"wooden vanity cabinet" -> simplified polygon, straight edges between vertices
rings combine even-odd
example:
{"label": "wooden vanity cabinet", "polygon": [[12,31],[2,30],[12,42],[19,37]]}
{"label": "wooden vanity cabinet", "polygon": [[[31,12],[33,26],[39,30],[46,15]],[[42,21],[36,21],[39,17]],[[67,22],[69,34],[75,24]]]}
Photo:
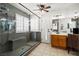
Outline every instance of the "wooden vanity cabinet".
{"label": "wooden vanity cabinet", "polygon": [[51,35],[51,45],[52,47],[56,47],[66,49],[67,47],[67,36],[63,35]]}
{"label": "wooden vanity cabinet", "polygon": [[59,42],[58,37],[57,35],[51,35],[51,46],[59,47],[57,46],[59,46]]}
{"label": "wooden vanity cabinet", "polygon": [[66,49],[67,45],[67,36],[61,35],[58,36],[59,42],[59,47]]}

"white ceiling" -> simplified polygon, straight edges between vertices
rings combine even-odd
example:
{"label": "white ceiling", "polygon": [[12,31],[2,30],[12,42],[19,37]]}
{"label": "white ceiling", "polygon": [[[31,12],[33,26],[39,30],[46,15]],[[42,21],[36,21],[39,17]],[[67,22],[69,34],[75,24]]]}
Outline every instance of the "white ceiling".
{"label": "white ceiling", "polygon": [[[51,15],[54,16],[58,14],[58,15],[62,15],[63,17],[63,15],[67,16],[70,15],[74,15],[76,11],[77,12],[79,13],[79,3],[45,3],[46,5],[50,5],[52,7],[48,10],[50,11],[48,12],[34,11],[39,8],[37,7],[38,3],[20,3],[22,4],[36,14],[41,17],[41,16],[45,16],[45,14],[47,18],[47,15]],[[13,5],[17,6],[16,7],[23,10],[24,12],[29,13],[26,9],[23,9],[22,6],[17,7],[18,5],[14,3]],[[40,3],[39,2],[39,4],[40,4]],[[42,3],[41,2],[41,4],[42,4]],[[44,4],[44,3],[43,2],[43,4]],[[21,7],[21,8],[20,8],[20,7]]]}
{"label": "white ceiling", "polygon": [[[75,13],[73,12],[77,12],[75,11],[79,12],[79,4],[77,3],[45,3],[46,5],[50,5],[52,7],[50,8],[48,13],[46,12],[36,11],[34,10],[38,9],[37,5],[39,4],[37,3],[22,3],[22,4],[33,12],[39,16],[41,16],[49,13],[53,15],[53,16],[57,14],[66,15],[71,15]],[[43,2],[43,4],[44,4],[44,3]]]}

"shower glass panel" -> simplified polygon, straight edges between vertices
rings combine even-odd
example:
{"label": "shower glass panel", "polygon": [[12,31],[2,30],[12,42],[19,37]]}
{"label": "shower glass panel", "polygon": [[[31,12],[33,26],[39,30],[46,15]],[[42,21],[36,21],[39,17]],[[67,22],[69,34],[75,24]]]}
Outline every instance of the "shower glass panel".
{"label": "shower glass panel", "polygon": [[[38,36],[39,33],[37,33],[38,29],[38,25],[36,24],[33,23],[35,23],[34,20],[32,25],[34,26],[34,28],[32,27],[35,31],[31,31],[30,33],[29,28],[31,26],[30,23],[31,23],[29,19],[31,18],[27,18],[30,16],[26,14],[20,10],[19,10],[13,6],[9,4],[2,4],[4,5],[9,9],[5,9],[8,11],[2,12],[0,10],[0,55],[8,56],[12,55],[10,56],[16,56],[27,55],[30,51],[31,50],[36,47],[39,43],[41,39],[38,38],[41,38],[39,34]],[[1,7],[1,3],[0,5]]]}
{"label": "shower glass panel", "polygon": [[[6,10],[5,12],[3,11],[1,12],[0,13],[0,52],[4,52],[10,49],[9,48],[8,42],[10,37],[9,35],[12,35],[10,34],[14,32],[15,24],[14,18],[15,17],[11,16],[11,14],[9,14]],[[12,36],[12,38],[13,38],[13,37]]]}

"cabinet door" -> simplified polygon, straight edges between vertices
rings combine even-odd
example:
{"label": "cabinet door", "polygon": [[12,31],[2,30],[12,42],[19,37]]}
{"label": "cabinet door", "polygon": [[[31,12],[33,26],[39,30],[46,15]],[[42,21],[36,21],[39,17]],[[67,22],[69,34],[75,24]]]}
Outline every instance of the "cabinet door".
{"label": "cabinet door", "polygon": [[67,41],[66,36],[60,36],[58,37],[59,41],[59,45],[60,47],[65,49],[66,47],[66,39]]}
{"label": "cabinet door", "polygon": [[52,37],[51,42],[52,46],[58,47],[59,43],[58,45],[58,36],[56,35],[52,35],[51,39]]}

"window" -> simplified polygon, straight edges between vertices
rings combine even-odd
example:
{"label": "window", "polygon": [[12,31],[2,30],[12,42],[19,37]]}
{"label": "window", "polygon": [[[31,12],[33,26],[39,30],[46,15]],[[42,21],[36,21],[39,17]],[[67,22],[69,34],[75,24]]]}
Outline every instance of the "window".
{"label": "window", "polygon": [[28,32],[29,30],[29,22],[28,18],[23,16],[19,14],[16,14],[16,31],[17,33],[24,32]]}

